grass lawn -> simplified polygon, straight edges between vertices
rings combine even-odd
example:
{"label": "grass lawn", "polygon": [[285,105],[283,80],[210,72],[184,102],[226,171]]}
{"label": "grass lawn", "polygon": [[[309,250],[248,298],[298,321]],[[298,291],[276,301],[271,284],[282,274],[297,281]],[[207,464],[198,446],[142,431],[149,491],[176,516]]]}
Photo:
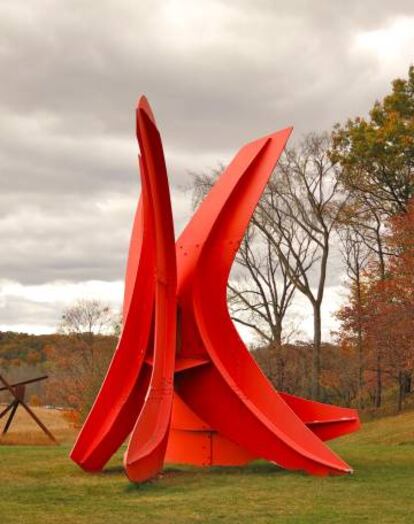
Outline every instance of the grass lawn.
{"label": "grass lawn", "polygon": [[104,473],[93,475],[84,473],[68,459],[69,444],[58,446],[0,446],[0,524],[99,523],[175,523],[192,522],[261,523],[275,522],[288,523],[358,523],[365,522],[388,523],[414,523],[414,411],[400,415],[366,423],[360,432],[337,441],[333,446],[355,469],[354,475],[344,477],[314,478],[303,474],[287,472],[265,463],[256,463],[244,468],[215,468],[204,470],[185,467],[167,468],[159,479],[141,486],[130,484],[123,473],[121,453],[113,459]]}

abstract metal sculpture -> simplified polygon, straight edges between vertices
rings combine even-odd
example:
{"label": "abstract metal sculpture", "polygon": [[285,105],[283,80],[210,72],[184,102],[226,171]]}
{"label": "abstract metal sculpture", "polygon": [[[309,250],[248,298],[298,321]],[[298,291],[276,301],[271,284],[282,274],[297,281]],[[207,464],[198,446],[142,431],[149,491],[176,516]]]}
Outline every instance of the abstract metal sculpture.
{"label": "abstract metal sculpture", "polygon": [[27,412],[42,430],[54,443],[58,443],[52,434],[36,415],[31,408],[27,405],[25,401],[26,385],[42,381],[48,379],[47,375],[40,376],[35,378],[22,381],[17,383],[11,384],[0,374],[0,381],[5,385],[0,388],[0,392],[8,390],[14,398],[10,403],[0,414],[0,419],[9,413],[9,416],[3,429],[2,433],[3,435],[7,433],[13,420],[18,407],[21,405]]}
{"label": "abstract metal sculpture", "polygon": [[322,442],[355,431],[359,426],[358,414],[354,409],[336,407],[277,392],[261,371],[239,337],[227,310],[226,287],[231,265],[257,203],[290,135],[291,128],[264,137],[243,147],[213,187],[174,246],[174,232],[167,175],[160,135],[147,99],[141,97],[136,112],[137,136],[141,153],[139,160],[142,192],[134,222],[127,265],[123,311],[124,323],[119,343],[100,391],[71,453],[71,458],[87,471],[100,471],[130,433],[131,435],[124,459],[125,472],[132,481],[142,482],[158,474],[165,461],[204,465],[227,465],[244,464],[256,458],[264,458],[288,469],[306,471],[312,474],[342,474],[353,470]]}

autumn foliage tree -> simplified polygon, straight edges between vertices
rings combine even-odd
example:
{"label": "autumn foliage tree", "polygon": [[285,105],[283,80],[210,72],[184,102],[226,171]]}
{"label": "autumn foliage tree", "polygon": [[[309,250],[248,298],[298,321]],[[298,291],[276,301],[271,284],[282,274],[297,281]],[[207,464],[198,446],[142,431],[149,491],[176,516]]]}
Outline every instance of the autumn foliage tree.
{"label": "autumn foliage tree", "polygon": [[387,239],[388,244],[393,253],[390,259],[387,277],[381,285],[382,299],[380,313],[380,318],[386,327],[384,331],[389,333],[391,344],[390,350],[386,352],[387,362],[394,379],[398,382],[399,400],[399,408],[401,408],[405,395],[411,391],[411,379],[414,367],[414,239],[414,198],[408,203],[406,212],[398,216],[393,217],[390,221],[390,233]]}
{"label": "autumn foliage tree", "polygon": [[[400,271],[403,271],[401,254],[406,251],[407,246],[401,237],[401,231],[407,229],[410,218],[414,188],[414,67],[410,66],[407,79],[393,80],[391,93],[382,100],[375,103],[367,118],[349,119],[345,125],[337,125],[333,133],[332,159],[342,165],[341,180],[351,194],[342,228],[346,236],[351,230],[356,240],[368,250],[370,264],[362,279],[358,282],[349,278],[351,302],[338,313],[342,323],[341,343],[353,348],[357,337],[359,341],[360,375],[360,393],[363,385],[362,376],[370,375],[366,389],[373,394],[375,407],[381,407],[384,383],[392,379],[398,381],[400,393],[399,406],[407,386],[402,385],[407,381],[407,370],[410,350],[405,335],[409,331],[412,321],[406,316],[409,310],[407,298],[403,299]],[[363,286],[366,304],[360,304]],[[369,383],[375,384],[370,390]]]}
{"label": "autumn foliage tree", "polygon": [[365,271],[358,295],[355,281],[351,287],[350,301],[337,313],[341,323],[340,339],[343,350],[357,353],[358,343],[362,340],[364,351],[364,373],[368,396],[373,389],[371,396],[378,408],[378,378],[376,365],[379,354],[382,364],[381,370],[387,382],[396,384],[398,409],[402,408],[406,395],[411,392],[411,383],[414,365],[414,200],[407,204],[406,213],[390,218],[388,222],[388,232],[383,238],[391,254],[387,263],[384,278],[378,279],[374,263]]}
{"label": "autumn foliage tree", "polygon": [[113,335],[114,317],[112,310],[106,305],[96,300],[81,300],[70,306],[63,311],[59,331],[65,335],[58,338],[55,344],[46,346],[45,350],[51,371],[51,378],[48,385],[49,395],[54,404],[59,404],[71,408],[83,418],[87,413],[99,389],[116,345],[117,337]]}
{"label": "autumn foliage tree", "polygon": [[336,127],[333,134],[333,144],[332,157],[334,161],[339,161],[343,168],[343,179],[348,187],[368,199],[368,204],[387,216],[406,212],[407,204],[414,195],[414,66],[410,66],[407,79],[398,78],[392,82],[392,92],[382,100],[375,103],[367,119],[359,117],[347,121],[345,125]]}

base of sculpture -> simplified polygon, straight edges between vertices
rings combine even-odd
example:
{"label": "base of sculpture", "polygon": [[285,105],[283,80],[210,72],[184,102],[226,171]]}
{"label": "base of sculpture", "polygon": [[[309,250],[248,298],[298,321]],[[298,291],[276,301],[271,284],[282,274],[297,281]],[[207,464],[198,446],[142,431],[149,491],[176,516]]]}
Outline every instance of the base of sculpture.
{"label": "base of sculpture", "polygon": [[174,397],[171,426],[165,460],[168,464],[187,464],[201,467],[216,466],[242,466],[256,459],[242,447],[230,441],[199,418],[184,402],[176,393]]}

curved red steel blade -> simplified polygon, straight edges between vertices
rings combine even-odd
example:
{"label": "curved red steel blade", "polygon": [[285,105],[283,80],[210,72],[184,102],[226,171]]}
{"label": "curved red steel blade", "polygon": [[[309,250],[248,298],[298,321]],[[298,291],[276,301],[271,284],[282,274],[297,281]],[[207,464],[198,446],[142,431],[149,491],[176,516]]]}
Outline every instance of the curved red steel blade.
{"label": "curved red steel blade", "polygon": [[137,134],[145,168],[144,172],[152,203],[156,257],[155,262],[155,307],[154,330],[153,368],[148,390],[143,407],[133,431],[124,459],[125,470],[131,481],[142,482],[156,475],[162,467],[166,449],[170,424],[173,395],[173,382],[176,342],[176,266],[174,233],[168,181],[161,140],[148,102],[142,96],[137,109]]}
{"label": "curved red steel blade", "polygon": [[127,265],[123,315],[123,328],[119,342],[98,395],[72,449],[70,457],[84,469],[88,471],[100,471],[131,432],[143,403],[150,379],[150,367],[144,364],[144,360],[150,335],[153,310],[155,287],[154,279],[149,277],[155,270],[155,248],[153,234],[153,223],[151,204],[147,184],[143,173],[144,167],[140,160],[142,194],[135,216]]}
{"label": "curved red steel blade", "polygon": [[357,410],[350,408],[345,408],[305,399],[300,397],[282,392],[279,392],[280,396],[302,421],[323,441],[334,439],[356,431],[360,428],[360,420]]}
{"label": "curved red steel blade", "polygon": [[234,327],[227,309],[226,286],[232,262],[252,214],[291,131],[287,129],[251,143],[241,150],[210,192],[177,242],[178,285],[178,298],[182,313],[183,333],[182,350],[183,356],[198,356],[206,350],[213,363],[181,374],[176,378],[177,392],[195,413],[225,437],[246,449],[252,455],[268,459],[288,469],[302,469],[313,474],[341,473],[350,472],[351,468],[337,456],[307,427],[274,389],[247,350]]}

